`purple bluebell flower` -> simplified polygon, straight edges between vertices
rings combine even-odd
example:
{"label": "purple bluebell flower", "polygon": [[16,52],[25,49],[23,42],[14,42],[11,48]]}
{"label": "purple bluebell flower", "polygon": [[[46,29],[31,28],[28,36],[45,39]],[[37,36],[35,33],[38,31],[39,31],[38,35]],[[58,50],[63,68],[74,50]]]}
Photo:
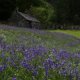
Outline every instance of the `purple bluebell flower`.
{"label": "purple bluebell flower", "polygon": [[60,74],[66,76],[67,74],[67,70],[64,68],[62,68],[59,72]]}
{"label": "purple bluebell flower", "polygon": [[15,77],[13,77],[12,80],[17,80],[17,78]]}
{"label": "purple bluebell flower", "polygon": [[5,53],[3,51],[1,54],[2,59],[3,58],[5,57]]}
{"label": "purple bluebell flower", "polygon": [[2,65],[0,65],[0,72],[2,72],[4,70],[4,66]]}
{"label": "purple bluebell flower", "polygon": [[24,61],[22,61],[21,64],[23,67],[31,71],[33,68],[33,66]]}
{"label": "purple bluebell flower", "polygon": [[33,76],[37,76],[38,74],[38,67],[37,66],[33,68]]}

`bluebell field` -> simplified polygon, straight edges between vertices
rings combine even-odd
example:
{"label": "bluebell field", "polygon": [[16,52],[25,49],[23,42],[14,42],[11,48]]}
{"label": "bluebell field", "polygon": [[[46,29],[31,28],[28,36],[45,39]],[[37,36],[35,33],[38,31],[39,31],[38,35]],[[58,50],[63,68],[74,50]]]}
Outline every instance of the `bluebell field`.
{"label": "bluebell field", "polygon": [[0,80],[12,80],[10,79],[15,80],[80,80],[80,53],[72,54],[69,53],[63,50],[58,51],[55,49],[49,50],[44,47],[40,46],[36,47],[27,48],[23,46],[9,45],[3,44],[5,43],[0,43]]}
{"label": "bluebell field", "polygon": [[[70,53],[70,52],[63,49],[49,48],[41,44],[39,45],[29,46],[32,44],[28,44],[26,47],[24,44],[20,44],[20,45],[12,43],[12,44],[7,43],[1,36],[0,38],[0,80],[80,80],[80,52],[72,53]],[[47,33],[43,32],[44,35]],[[33,32],[37,33],[36,31]],[[35,42],[34,40],[33,45]],[[36,37],[35,35],[34,37]],[[21,39],[23,39],[22,37]],[[41,33],[42,35],[42,32]]]}

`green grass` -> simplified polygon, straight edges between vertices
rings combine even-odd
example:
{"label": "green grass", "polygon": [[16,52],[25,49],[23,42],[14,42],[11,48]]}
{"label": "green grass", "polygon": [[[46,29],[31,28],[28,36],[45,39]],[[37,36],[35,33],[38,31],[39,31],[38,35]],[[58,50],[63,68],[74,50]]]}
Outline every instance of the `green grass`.
{"label": "green grass", "polygon": [[78,38],[80,38],[80,30],[51,30],[51,32],[59,32],[67,34],[74,36]]}
{"label": "green grass", "polygon": [[[15,30],[8,30],[0,29],[0,36],[1,36],[5,39],[3,40],[7,42],[6,43],[12,44],[16,43],[14,44],[23,44],[29,47],[39,45],[43,45],[44,47],[53,48],[61,49],[65,49],[69,51],[73,51],[78,50],[80,49],[80,45],[77,43],[76,42],[78,41],[76,41],[79,36],[80,36],[79,31],[74,31],[64,30],[66,31],[62,30],[58,30],[50,31],[51,32],[47,31],[48,32],[44,31],[43,33],[40,31],[28,30],[27,28],[25,31],[23,27],[23,29],[19,29],[19,28]],[[68,34],[72,35],[74,36],[65,35]],[[68,45],[71,44],[74,43],[76,43],[72,45]],[[66,34],[61,34],[64,33]]]}

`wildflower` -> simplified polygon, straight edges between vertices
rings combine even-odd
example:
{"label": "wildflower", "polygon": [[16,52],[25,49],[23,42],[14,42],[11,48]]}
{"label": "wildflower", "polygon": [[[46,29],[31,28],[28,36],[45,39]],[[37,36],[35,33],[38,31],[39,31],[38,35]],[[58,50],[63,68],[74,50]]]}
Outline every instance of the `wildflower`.
{"label": "wildflower", "polygon": [[16,77],[13,77],[12,80],[17,80]]}
{"label": "wildflower", "polygon": [[2,65],[0,65],[0,72],[2,72],[4,70],[4,66]]}

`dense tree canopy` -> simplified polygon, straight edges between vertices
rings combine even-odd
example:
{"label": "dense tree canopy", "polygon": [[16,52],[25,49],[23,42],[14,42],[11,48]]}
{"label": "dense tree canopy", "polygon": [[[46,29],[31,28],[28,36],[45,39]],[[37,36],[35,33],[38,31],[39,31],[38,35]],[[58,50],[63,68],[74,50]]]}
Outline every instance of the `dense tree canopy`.
{"label": "dense tree canopy", "polygon": [[56,18],[57,22],[64,23],[69,23],[80,24],[79,22],[80,20],[80,0],[46,0],[51,4],[52,4],[55,9],[56,15],[57,17]]}
{"label": "dense tree canopy", "polygon": [[41,22],[47,24],[45,23],[51,24],[55,22],[61,24],[67,23],[80,24],[79,21],[80,23],[80,0],[0,0],[0,20],[4,20],[8,19],[15,8],[18,7],[20,11],[25,12],[26,12],[26,10],[30,11],[30,13],[37,17]]}
{"label": "dense tree canopy", "polygon": [[13,10],[15,9],[16,5],[16,0],[0,0],[0,20],[6,20],[10,17]]}
{"label": "dense tree canopy", "polygon": [[38,0],[16,0],[17,6],[17,8],[18,6],[20,10],[23,11],[26,9],[30,9],[31,6],[38,6],[42,5],[42,1]]}

